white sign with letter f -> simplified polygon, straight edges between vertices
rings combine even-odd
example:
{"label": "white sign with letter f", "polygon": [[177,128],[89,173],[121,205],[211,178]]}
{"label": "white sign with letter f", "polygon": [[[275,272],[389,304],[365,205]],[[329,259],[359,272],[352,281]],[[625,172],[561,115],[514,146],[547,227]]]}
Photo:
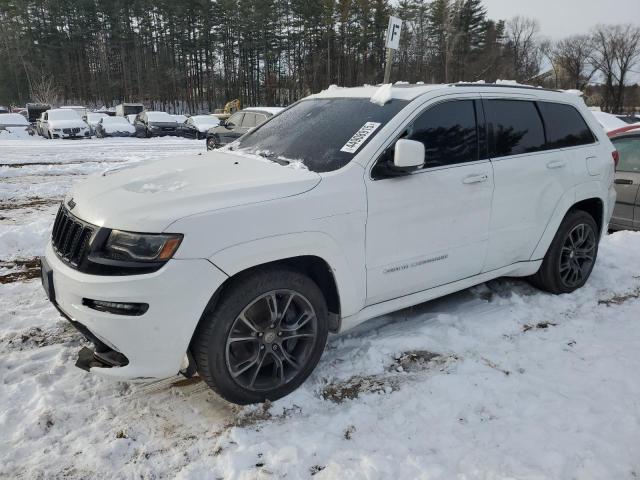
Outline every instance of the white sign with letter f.
{"label": "white sign with letter f", "polygon": [[400,36],[402,25],[402,20],[396,17],[391,16],[389,19],[389,23],[386,40],[386,47],[392,49],[399,49]]}

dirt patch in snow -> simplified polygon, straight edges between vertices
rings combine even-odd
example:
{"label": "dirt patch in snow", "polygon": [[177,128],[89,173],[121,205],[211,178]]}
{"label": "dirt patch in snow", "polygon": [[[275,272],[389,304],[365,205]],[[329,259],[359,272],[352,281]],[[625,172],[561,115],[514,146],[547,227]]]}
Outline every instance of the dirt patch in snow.
{"label": "dirt patch in snow", "polygon": [[389,369],[395,371],[408,371],[406,372],[418,371],[438,365],[444,365],[450,357],[444,356],[440,354],[424,350],[417,350],[404,352],[396,359]]}
{"label": "dirt patch in snow", "polygon": [[0,260],[0,284],[5,284],[24,281],[34,279],[40,277],[40,262],[38,258],[32,256],[32,258],[12,260],[13,261],[4,261]]}
{"label": "dirt patch in snow", "polygon": [[372,393],[387,394],[399,390],[402,378],[396,373],[416,373],[434,369],[443,370],[450,362],[460,360],[456,355],[445,355],[424,350],[405,351],[397,356],[388,368],[389,374],[364,376],[356,375],[344,381],[327,384],[320,392],[322,398],[339,404],[347,400],[355,400],[363,394]]}
{"label": "dirt patch in snow", "polygon": [[60,202],[60,199],[56,198],[50,198],[32,197],[21,201],[20,200],[6,201],[0,201],[0,210],[9,211],[9,210],[30,209],[38,209],[51,206],[56,204]]}
{"label": "dirt patch in snow", "polygon": [[399,388],[398,379],[391,377],[382,377],[373,375],[371,376],[354,376],[345,381],[336,383],[330,384],[323,388],[320,395],[326,400],[339,404],[347,400],[353,400],[366,393],[390,393]]}
{"label": "dirt patch in snow", "polygon": [[602,299],[598,300],[598,304],[601,305],[611,306],[612,305],[619,305],[629,300],[640,298],[640,287],[638,287],[631,292],[621,295],[616,295],[607,299]]}
{"label": "dirt patch in snow", "polygon": [[534,325],[526,324],[523,327],[523,332],[526,332],[530,330],[539,329],[546,329],[551,326],[556,326],[557,324],[552,322],[544,321],[543,321]]}
{"label": "dirt patch in snow", "polygon": [[71,343],[80,344],[82,340],[81,334],[70,324],[64,323],[57,327],[49,330],[45,330],[40,327],[32,327],[26,330],[20,332],[8,334],[0,339],[0,345],[6,345],[7,350],[20,351],[44,347],[49,345]]}

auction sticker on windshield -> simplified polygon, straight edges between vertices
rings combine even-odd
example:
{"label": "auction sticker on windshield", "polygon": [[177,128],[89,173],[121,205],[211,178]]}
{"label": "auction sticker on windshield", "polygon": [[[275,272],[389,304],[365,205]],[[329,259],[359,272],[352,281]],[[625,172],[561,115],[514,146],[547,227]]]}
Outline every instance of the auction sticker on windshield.
{"label": "auction sticker on windshield", "polygon": [[360,147],[367,139],[381,124],[376,122],[367,122],[352,136],[340,150],[342,152],[351,153],[355,153]]}

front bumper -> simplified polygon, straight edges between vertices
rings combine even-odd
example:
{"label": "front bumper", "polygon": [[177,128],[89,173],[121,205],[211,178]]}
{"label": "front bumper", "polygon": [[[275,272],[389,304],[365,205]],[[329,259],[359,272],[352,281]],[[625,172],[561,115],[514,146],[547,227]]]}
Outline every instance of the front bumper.
{"label": "front bumper", "polygon": [[[165,378],[178,373],[196,326],[210,298],[228,276],[205,259],[183,260],[172,260],[155,273],[126,276],[104,276],[84,274],[67,266],[57,257],[49,243],[46,249],[45,258],[52,270],[56,306],[71,320],[84,327],[102,343],[125,356],[129,363],[125,366],[106,368],[91,365],[90,372],[120,380],[137,380]],[[98,311],[83,305],[83,298],[115,302],[141,302],[149,304],[149,309],[141,316],[127,316]]]}

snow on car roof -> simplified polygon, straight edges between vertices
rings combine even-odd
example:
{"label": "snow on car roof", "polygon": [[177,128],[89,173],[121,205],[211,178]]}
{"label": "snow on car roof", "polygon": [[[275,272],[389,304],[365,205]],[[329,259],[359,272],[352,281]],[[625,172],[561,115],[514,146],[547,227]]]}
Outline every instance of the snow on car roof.
{"label": "snow on car roof", "polygon": [[171,115],[165,112],[157,111],[148,111],[150,112],[146,112],[147,118],[151,121],[156,121],[175,122],[175,118]]}
{"label": "snow on car roof", "polygon": [[2,113],[0,116],[0,125],[23,125],[27,126],[29,123],[26,118],[22,115],[17,113]]}
{"label": "snow on car roof", "polygon": [[255,111],[260,111],[274,115],[284,110],[284,107],[248,107],[244,110]]}
{"label": "snow on car roof", "polygon": [[628,126],[628,124],[614,115],[605,112],[599,111],[592,111],[592,113],[595,117],[597,121],[601,124],[604,130],[608,132],[622,127]]}
{"label": "snow on car roof", "polygon": [[385,89],[384,93],[389,93],[388,98],[385,94],[385,98],[393,99],[411,100],[425,93],[439,89],[449,88],[452,86],[448,84],[431,85],[433,84],[416,84],[396,83],[390,87],[384,84],[378,85],[367,85],[356,87],[341,87],[333,84],[323,91],[306,98],[375,98],[377,103],[382,97],[380,90]]}
{"label": "snow on car roof", "polygon": [[510,92],[516,89],[537,94],[547,93],[551,95],[563,95],[570,98],[573,103],[580,97],[555,90],[550,90],[522,84],[507,80],[500,80],[495,83],[480,82],[449,84],[429,84],[419,83],[411,84],[400,81],[392,84],[367,85],[356,87],[341,87],[333,84],[323,91],[306,98],[368,98],[374,103],[381,105],[392,99],[397,99],[410,101],[426,93],[439,90],[466,88],[470,89],[486,91],[490,88],[497,92]]}

